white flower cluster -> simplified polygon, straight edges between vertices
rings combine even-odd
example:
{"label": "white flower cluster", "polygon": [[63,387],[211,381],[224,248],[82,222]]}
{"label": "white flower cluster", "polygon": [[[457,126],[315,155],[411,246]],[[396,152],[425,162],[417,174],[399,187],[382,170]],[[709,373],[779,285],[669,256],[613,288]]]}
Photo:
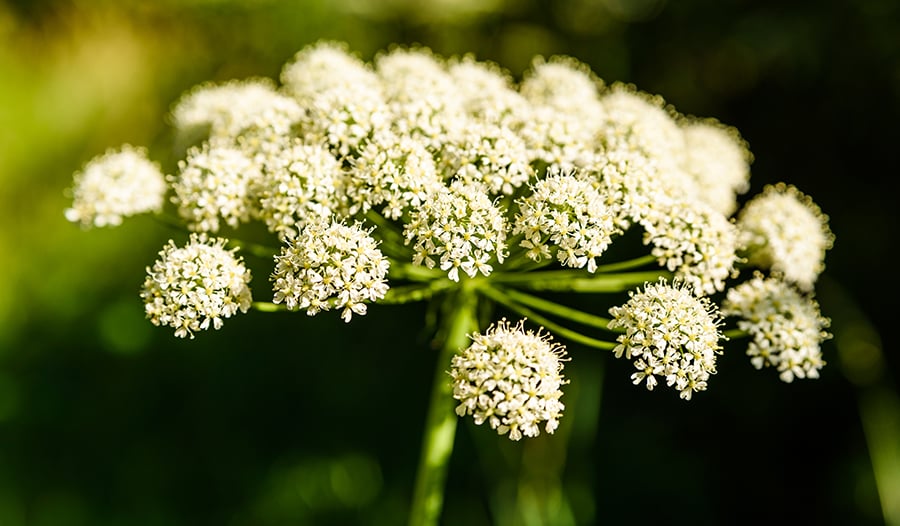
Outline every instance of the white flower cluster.
{"label": "white flower cluster", "polygon": [[282,70],[281,77],[285,91],[306,110],[300,123],[301,133],[307,142],[324,142],[340,157],[345,157],[356,150],[375,130],[383,129],[389,122],[389,116],[381,82],[369,66],[348,52],[344,46],[325,42],[301,50]]}
{"label": "white flower cluster", "polygon": [[[271,278],[275,302],[311,315],[337,307],[346,322],[388,294],[388,266],[408,285],[393,298],[431,297],[454,283],[507,297],[492,285],[551,287],[529,282],[537,269],[547,284],[561,267],[586,271],[575,290],[598,290],[619,279],[637,279],[653,261],[675,281],[645,284],[625,305],[611,308],[611,329],[621,330],[614,353],[634,361],[633,382],[653,389],[662,379],[685,399],[705,389],[720,350],[721,316],[708,297],[724,291],[744,263],[770,271],[772,280],[757,279],[728,291],[727,313],[745,318],[737,324],[754,338],[750,351],[755,366],[776,366],[784,379],[815,376],[822,363],[819,347],[826,323],[809,297],[833,239],[824,214],[807,196],[785,183],[768,187],[738,212],[738,196],[748,190],[752,155],[737,131],[716,121],[683,116],[661,98],[622,84],[605,85],[586,65],[568,57],[536,58],[519,83],[500,66],[468,56],[444,59],[421,47],[394,47],[365,62],[342,45],[323,41],[299,51],[282,69],[279,82],[258,79],[199,85],[174,104],[171,115],[185,153],[175,173],[164,177],[142,151],[126,147],[89,163],[75,179],[74,203],[65,215],[85,225],[118,224],[125,215],[162,208],[167,183],[171,188],[171,202],[188,229],[199,233],[181,253],[170,242],[144,288],[148,314],[154,323],[173,326],[182,337],[249,307],[249,289],[232,282],[250,278],[222,241],[202,237],[262,223],[281,246],[252,252],[276,254]],[[453,361],[457,395],[463,410],[516,439],[537,434],[537,420],[554,429],[559,415],[560,349],[543,336],[503,322],[472,339],[476,342]],[[567,317],[555,304],[522,295],[505,305]],[[633,257],[627,244],[641,238],[650,257]],[[219,253],[217,265],[194,263],[201,253]],[[620,236],[627,240],[622,251],[610,246]]]}
{"label": "white flower cluster", "polygon": [[[727,215],[746,186],[750,156],[736,131],[713,122],[680,117],[660,99],[618,84],[607,88],[588,66],[568,57],[537,58],[518,86],[503,68],[467,57],[445,60],[422,48],[392,48],[367,64],[338,43],[322,42],[301,50],[281,69],[281,85],[259,78],[196,86],[172,107],[175,129],[203,141],[188,148],[176,174],[166,177],[179,215],[191,230],[212,233],[260,220],[282,240],[295,236],[310,220],[358,221],[374,210],[403,232],[410,250],[396,254],[425,266],[441,268],[458,281],[460,269],[468,276],[487,275],[507,257],[507,237],[522,234],[526,243],[510,248],[541,262],[594,270],[614,236],[637,222],[645,229],[659,261],[703,292],[720,291],[735,259]],[[88,201],[103,201],[86,193],[68,213],[72,218],[91,217]],[[151,193],[144,189],[128,189],[132,202]],[[673,206],[689,220],[666,220]],[[577,179],[559,177],[560,170],[576,170]]]}
{"label": "white flower cluster", "polygon": [[472,125],[467,126],[456,139],[444,146],[440,156],[446,167],[446,171],[462,181],[483,183],[491,194],[504,194],[509,195],[532,178],[535,172],[529,163],[529,152],[522,138],[507,127],[486,123],[473,121]]}
{"label": "white flower cluster", "polygon": [[260,166],[230,141],[207,141],[202,148],[191,148],[186,159],[179,162],[179,176],[169,178],[175,194],[171,199],[178,207],[179,214],[186,221],[189,228],[196,231],[215,233],[219,231],[221,219],[233,228],[250,220],[257,210],[257,201],[252,192],[253,185],[261,178]]}
{"label": "white flower cluster", "polygon": [[249,309],[252,301],[249,285],[251,274],[245,267],[241,258],[235,255],[236,249],[228,250],[224,247],[225,240],[194,233],[185,247],[177,247],[171,239],[159,254],[160,258],[147,271],[147,276],[141,292],[147,316],[154,325],[174,327],[176,337],[194,337],[194,332],[212,327],[217,330],[223,325],[223,318],[228,318],[240,311],[245,312]]}
{"label": "white flower cluster", "polygon": [[146,150],[125,145],[118,150],[111,150],[87,163],[83,170],[74,175],[73,198],[73,205],[64,212],[68,221],[80,223],[84,227],[94,226],[99,227],[120,225],[124,217],[151,211],[159,211],[163,205],[163,197],[166,191],[165,179],[158,165],[146,158]]}
{"label": "white flower cluster", "polygon": [[450,375],[453,383],[453,397],[460,402],[456,409],[458,416],[472,415],[476,425],[486,422],[501,435],[507,434],[511,440],[520,440],[523,436],[532,437],[539,435],[541,423],[547,433],[553,433],[557,428],[565,405],[559,400],[563,394],[560,388],[566,383],[562,374],[565,352],[562,346],[552,342],[549,336],[524,329],[522,321],[513,326],[504,319],[488,328],[485,332],[471,335],[473,342],[468,348],[459,351],[452,359]]}
{"label": "white flower cluster", "polygon": [[266,165],[268,174],[256,184],[255,193],[259,198],[259,214],[270,230],[283,238],[295,237],[303,226],[312,221],[327,220],[344,209],[345,205],[341,190],[344,183],[345,174],[338,160],[322,145],[294,141]]}
{"label": "white flower cluster", "polygon": [[193,129],[208,127],[210,135],[214,137],[235,137],[250,129],[270,129],[277,134],[287,134],[293,124],[300,120],[304,111],[294,99],[278,92],[274,83],[269,79],[249,79],[244,81],[231,81],[220,85],[210,84],[199,85],[186,94],[177,102],[172,111],[172,120],[175,128],[185,133]]}
{"label": "white flower cluster", "polygon": [[735,129],[710,120],[690,121],[682,125],[685,141],[686,154],[684,159],[686,172],[695,180],[699,199],[724,215],[731,215],[737,208],[736,195],[746,193],[749,189],[750,172],[749,167],[752,157],[744,141]]}
{"label": "white flower cluster", "polygon": [[414,240],[413,263],[431,268],[438,266],[448,273],[449,280],[460,281],[460,269],[471,278],[480,273],[486,276],[494,269],[490,263],[493,258],[499,263],[503,262],[506,251],[507,220],[500,209],[492,202],[481,185],[456,181],[448,187],[443,187],[411,214],[411,218],[404,228],[407,245]]}
{"label": "white flower cluster", "polygon": [[724,216],[703,203],[688,204],[678,201],[662,200],[651,216],[643,217],[641,224],[645,229],[644,243],[653,245],[651,252],[658,260],[660,264],[675,272],[677,278],[690,285],[697,293],[710,294],[723,290],[727,279],[736,275],[738,233],[733,223]]}
{"label": "white flower cluster", "polygon": [[274,303],[284,303],[289,310],[303,309],[311,316],[334,307],[342,309],[342,318],[348,323],[354,313],[362,315],[367,311],[366,302],[383,298],[388,289],[386,279],[389,263],[377,246],[378,242],[358,224],[350,226],[336,222],[311,222],[304,227],[296,238],[289,240],[276,258],[276,267],[271,278],[274,284]]}
{"label": "white flower cluster", "polygon": [[432,151],[438,151],[451,138],[462,132],[469,121],[465,117],[462,98],[455,92],[455,86],[444,64],[427,49],[406,49],[398,47],[375,57],[375,69],[384,91],[385,102],[388,106],[392,128],[399,134],[413,137],[422,142]]}
{"label": "white flower cluster", "polygon": [[821,316],[818,304],[811,298],[798,292],[794,287],[777,278],[764,278],[758,273],[752,279],[729,290],[722,308],[723,315],[739,317],[738,327],[751,335],[752,339],[748,347],[747,354],[755,368],[775,367],[783,381],[792,382],[794,378],[818,378],[820,369],[824,366],[820,344],[831,335],[825,330],[829,325],[829,320]]}
{"label": "white flower cluster", "polygon": [[832,247],[834,237],[828,225],[828,219],[811,199],[791,185],[777,184],[766,187],[761,194],[749,201],[740,212],[737,223],[742,233],[743,241],[747,248],[749,263],[764,268],[769,268],[779,276],[805,290],[811,290],[818,276],[824,268],[825,252]]}
{"label": "white flower cluster", "polygon": [[521,106],[513,120],[513,127],[519,130],[532,152],[531,159],[562,169],[583,168],[593,163],[604,113],[600,94],[601,82],[586,65],[568,57],[553,57],[549,62],[537,57],[521,84],[519,91],[528,104]]}
{"label": "white flower cluster", "polygon": [[689,287],[682,284],[669,284],[661,280],[657,283],[645,285],[644,290],[630,293],[630,299],[625,305],[611,308],[610,313],[613,317],[609,325],[610,329],[623,329],[625,333],[618,336],[619,345],[614,349],[615,357],[632,359],[637,370],[631,377],[635,385],[644,382],[648,390],[652,390],[658,383],[657,377],[665,379],[667,385],[679,391],[681,398],[689,400],[694,392],[705,390],[710,375],[716,373],[716,360],[721,348],[719,341],[724,337],[719,330],[721,319],[714,305],[705,297],[697,298]]}
{"label": "white flower cluster", "polygon": [[532,193],[519,200],[519,212],[514,220],[513,235],[523,234],[524,238],[519,245],[527,250],[527,256],[536,261],[551,257],[551,250],[555,251],[557,259],[562,265],[575,268],[584,268],[593,273],[597,266],[597,261],[612,241],[612,236],[619,232],[614,215],[590,180],[570,173],[556,173],[536,182]]}
{"label": "white flower cluster", "polygon": [[389,132],[376,133],[362,148],[358,156],[351,161],[353,165],[348,178],[346,192],[351,212],[366,211],[373,207],[381,207],[382,215],[393,220],[401,219],[430,199],[431,195],[440,191],[444,186],[433,155],[419,140]]}

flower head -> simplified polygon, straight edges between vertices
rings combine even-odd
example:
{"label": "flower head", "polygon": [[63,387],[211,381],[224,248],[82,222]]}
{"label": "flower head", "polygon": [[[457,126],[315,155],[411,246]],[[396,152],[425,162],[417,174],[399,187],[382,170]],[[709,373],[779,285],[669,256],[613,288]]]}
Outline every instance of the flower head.
{"label": "flower head", "polygon": [[380,206],[382,215],[391,219],[399,219],[424,203],[430,195],[444,186],[432,155],[420,140],[386,131],[376,134],[360,148],[358,156],[353,159],[346,190],[351,213]]}
{"label": "flower head", "polygon": [[725,281],[736,274],[735,265],[737,261],[738,233],[733,223],[719,212],[702,202],[683,202],[671,200],[661,200],[651,213],[640,221],[645,230],[644,243],[653,245],[651,252],[660,263],[676,273],[676,277],[692,286],[696,292],[710,294],[724,289]]}
{"label": "flower head", "polygon": [[158,165],[147,159],[145,150],[125,145],[119,150],[111,150],[91,160],[82,171],[74,174],[73,199],[72,207],[65,211],[66,218],[72,222],[79,222],[84,227],[94,226],[99,227],[120,225],[124,217],[151,211],[158,211],[162,208],[164,195],[166,190],[165,179]]}
{"label": "flower head", "polygon": [[577,268],[587,267],[588,272],[595,272],[597,261],[612,241],[612,236],[619,232],[612,212],[599,192],[588,179],[564,172],[555,172],[534,184],[533,193],[519,200],[519,211],[515,220],[513,234],[523,234],[524,238],[520,245],[528,250],[527,256],[536,261],[551,256],[551,250],[562,265]]}
{"label": "flower head", "polygon": [[682,124],[685,142],[686,154],[684,159],[686,172],[696,181],[699,199],[724,215],[730,216],[737,208],[736,194],[744,193],[749,189],[750,167],[752,156],[736,129],[708,120],[695,120]]}
{"label": "flower head", "polygon": [[449,137],[440,154],[447,173],[461,181],[482,183],[492,195],[503,194],[509,195],[525,183],[534,175],[534,171],[528,162],[529,152],[523,140],[509,128],[491,123],[472,120],[456,137]]}
{"label": "flower head", "polygon": [[547,61],[540,57],[535,60],[520,86],[520,93],[527,99],[535,104],[549,106],[559,111],[574,115],[578,115],[587,120],[594,120],[602,114],[603,110],[599,101],[598,90],[604,84],[591,70],[589,66],[569,57],[556,56]]}
{"label": "flower head", "polygon": [[278,233],[282,238],[296,236],[299,228],[312,221],[327,219],[346,208],[341,191],[344,175],[340,162],[322,145],[310,145],[295,141],[266,163],[266,177],[261,178],[255,191],[259,198],[259,215],[266,223],[270,231]]}
{"label": "flower head", "polygon": [[811,298],[802,294],[788,284],[777,278],[764,278],[758,272],[752,279],[729,290],[721,310],[726,316],[739,316],[738,327],[753,336],[746,353],[757,370],[766,367],[775,367],[783,381],[790,382],[795,378],[818,378],[818,372],[824,365],[820,344],[831,335],[825,330],[829,325],[829,320],[821,316],[818,304]]}
{"label": "flower head", "polygon": [[697,197],[697,182],[684,170],[685,149],[685,138],[675,119],[661,97],[649,95],[621,85],[614,85],[601,99],[605,113],[597,134],[601,158],[611,155],[627,159],[636,157],[644,160],[641,167],[644,175],[652,180],[652,186],[671,198],[682,199]]}
{"label": "flower head", "polygon": [[463,107],[470,116],[481,122],[497,123],[514,130],[519,123],[528,102],[513,86],[510,74],[494,63],[475,60],[471,55],[454,60],[449,64],[448,71],[461,98]]}
{"label": "flower head", "polygon": [[249,308],[252,300],[249,285],[251,274],[245,267],[241,258],[235,255],[236,249],[228,250],[224,248],[225,240],[221,238],[209,238],[203,233],[191,234],[188,244],[178,248],[171,239],[160,253],[160,257],[151,268],[147,268],[147,276],[141,294],[145,304],[146,315],[154,325],[174,327],[176,337],[194,336],[194,332],[212,327],[217,330],[222,326],[223,318],[228,318],[240,311],[245,313]]}
{"label": "flower head", "polygon": [[494,258],[501,264],[505,257],[506,247],[505,243],[508,226],[506,218],[500,208],[493,203],[481,185],[454,180],[450,187],[442,186],[425,201],[420,208],[414,210],[409,222],[403,227],[407,244],[414,241],[414,254],[413,263],[431,268],[437,266],[446,271],[451,280],[458,281],[460,269],[472,278],[479,273],[488,276],[494,268],[488,263]]}
{"label": "flower head", "polygon": [[828,218],[812,200],[793,186],[782,183],[765,187],[762,193],[748,202],[739,214],[737,223],[742,233],[743,241],[747,248],[749,263],[764,268],[770,268],[775,273],[804,290],[812,289],[818,276],[824,268],[825,252],[833,246],[834,237],[828,225]]}
{"label": "flower head", "polygon": [[286,91],[306,110],[300,124],[301,132],[309,142],[324,142],[340,156],[345,157],[354,152],[373,132],[386,126],[388,122],[388,112],[379,80],[370,67],[351,54],[342,46],[327,41],[303,49],[297,53],[293,60],[284,66],[280,76]]}
{"label": "flower head", "polygon": [[339,222],[310,222],[300,230],[299,235],[282,248],[280,255],[276,256],[276,266],[271,278],[274,284],[274,303],[284,303],[289,310],[303,309],[311,316],[334,307],[342,309],[342,318],[349,323],[353,314],[364,315],[367,310],[366,302],[373,302],[384,297],[388,289],[386,276],[390,264],[377,246],[378,242],[359,223],[349,226]]}
{"label": "flower head", "polygon": [[272,133],[284,134],[303,116],[303,109],[291,98],[277,92],[273,82],[269,79],[260,78],[240,81],[232,81],[221,84],[204,84],[197,86],[186,94],[177,102],[172,111],[172,120],[177,130],[184,131],[198,127],[209,127],[210,137],[235,137],[249,129],[270,129]]}
{"label": "flower head", "polygon": [[218,232],[221,219],[231,227],[237,227],[240,223],[248,221],[256,212],[258,206],[252,188],[261,175],[259,165],[242,150],[228,140],[218,140],[204,143],[202,148],[191,148],[186,159],[179,162],[179,175],[170,179],[175,194],[171,199],[178,207],[179,214],[193,231]]}
{"label": "flower head", "polygon": [[430,150],[438,151],[447,139],[461,132],[470,121],[465,111],[464,99],[458,91],[442,60],[424,48],[403,49],[399,47],[375,57],[375,67],[388,103],[392,130],[396,133],[421,139]]}
{"label": "flower head", "polygon": [[605,118],[605,112],[599,94],[602,81],[594,75],[586,65],[570,58],[555,56],[548,61],[540,57],[535,60],[519,87],[520,95],[531,104],[519,111],[515,123],[516,130],[523,137],[531,152],[531,160],[540,161],[553,167],[567,170],[589,166],[596,155],[596,136]]}
{"label": "flower head", "polygon": [[507,434],[511,440],[520,440],[522,436],[533,437],[539,435],[541,423],[547,433],[553,433],[558,426],[564,407],[561,388],[565,383],[562,373],[565,350],[561,345],[553,343],[549,335],[524,330],[522,321],[512,327],[505,319],[481,333],[470,335],[473,342],[468,348],[460,350],[452,359],[450,373],[453,383],[453,397],[460,402],[456,409],[458,416],[473,415],[476,425],[486,422],[501,435]]}
{"label": "flower head", "polygon": [[721,319],[714,305],[705,297],[698,297],[684,284],[669,284],[661,280],[657,283],[645,285],[644,290],[630,293],[630,299],[626,304],[609,309],[613,318],[608,326],[612,329],[624,329],[625,333],[618,336],[619,345],[614,349],[615,357],[632,359],[637,370],[631,377],[635,386],[644,381],[648,390],[652,390],[658,383],[657,377],[665,379],[667,385],[678,390],[681,398],[689,400],[694,392],[705,390],[710,375],[716,373],[716,360],[721,348],[719,342],[723,337],[719,330]]}

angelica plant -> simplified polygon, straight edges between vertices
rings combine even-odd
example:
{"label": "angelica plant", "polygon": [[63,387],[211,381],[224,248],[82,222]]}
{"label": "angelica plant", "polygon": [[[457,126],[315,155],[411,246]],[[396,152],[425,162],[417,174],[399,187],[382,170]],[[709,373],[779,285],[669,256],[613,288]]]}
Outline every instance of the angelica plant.
{"label": "angelica plant", "polygon": [[[782,381],[819,377],[828,324],[814,298],[814,286],[833,238],[826,217],[807,195],[787,184],[772,185],[740,207],[740,195],[749,189],[751,154],[737,130],[713,120],[682,116],[660,98],[619,83],[607,85],[585,65],[570,57],[537,58],[519,82],[498,65],[469,57],[444,59],[423,48],[395,48],[366,63],[339,44],[324,42],[304,48],[284,66],[279,82],[259,78],[196,86],[174,104],[170,120],[185,149],[174,173],[165,175],[142,149],[125,146],[91,161],[75,176],[68,219],[85,227],[118,225],[125,216],[148,212],[184,230],[187,241],[170,240],[150,267],[141,293],[149,320],[183,338],[225,326],[227,318],[248,311],[302,311],[311,316],[336,309],[347,323],[375,306],[422,301],[439,305],[438,354],[409,523],[435,524],[441,512],[444,477],[459,417],[469,417],[513,441],[555,431],[565,411],[563,366],[577,367],[577,353],[595,349],[632,362],[631,382],[647,389],[670,388],[686,401],[715,386],[716,362],[727,339],[748,339],[746,353],[753,368],[774,368]],[[242,260],[244,253],[270,261],[269,285],[256,285]],[[590,312],[550,298],[549,292],[592,295]],[[255,224],[269,234],[265,240],[241,238]],[[520,318],[511,323],[500,312]]]}

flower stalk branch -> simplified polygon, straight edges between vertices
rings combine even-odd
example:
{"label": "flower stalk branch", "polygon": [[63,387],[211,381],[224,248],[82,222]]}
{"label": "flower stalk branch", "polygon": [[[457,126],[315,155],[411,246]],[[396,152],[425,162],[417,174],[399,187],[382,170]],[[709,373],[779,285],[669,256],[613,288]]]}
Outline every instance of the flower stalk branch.
{"label": "flower stalk branch", "polygon": [[610,319],[591,314],[557,303],[535,296],[512,289],[504,289],[504,293],[512,300],[522,305],[543,311],[543,312],[565,318],[582,325],[607,330],[613,330],[609,328]]}
{"label": "flower stalk branch", "polygon": [[520,315],[530,319],[534,322],[542,325],[554,333],[573,342],[581,344],[591,348],[606,350],[611,350],[617,347],[615,343],[589,337],[554,322],[547,318],[515,301],[507,294],[496,287],[488,286],[479,287],[478,291],[486,297],[506,307]]}

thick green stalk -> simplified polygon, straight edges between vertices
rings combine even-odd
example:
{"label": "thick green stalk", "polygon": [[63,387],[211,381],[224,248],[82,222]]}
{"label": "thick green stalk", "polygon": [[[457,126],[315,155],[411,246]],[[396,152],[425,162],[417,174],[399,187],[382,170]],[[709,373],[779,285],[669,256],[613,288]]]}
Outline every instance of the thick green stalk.
{"label": "thick green stalk", "polygon": [[464,279],[458,292],[448,297],[442,327],[438,334],[441,350],[437,359],[416,480],[416,484],[409,519],[409,526],[432,526],[438,524],[442,510],[447,468],[454,444],[457,421],[452,394],[452,387],[447,373],[453,354],[469,344],[468,334],[478,330],[477,317],[477,297],[473,288]]}

